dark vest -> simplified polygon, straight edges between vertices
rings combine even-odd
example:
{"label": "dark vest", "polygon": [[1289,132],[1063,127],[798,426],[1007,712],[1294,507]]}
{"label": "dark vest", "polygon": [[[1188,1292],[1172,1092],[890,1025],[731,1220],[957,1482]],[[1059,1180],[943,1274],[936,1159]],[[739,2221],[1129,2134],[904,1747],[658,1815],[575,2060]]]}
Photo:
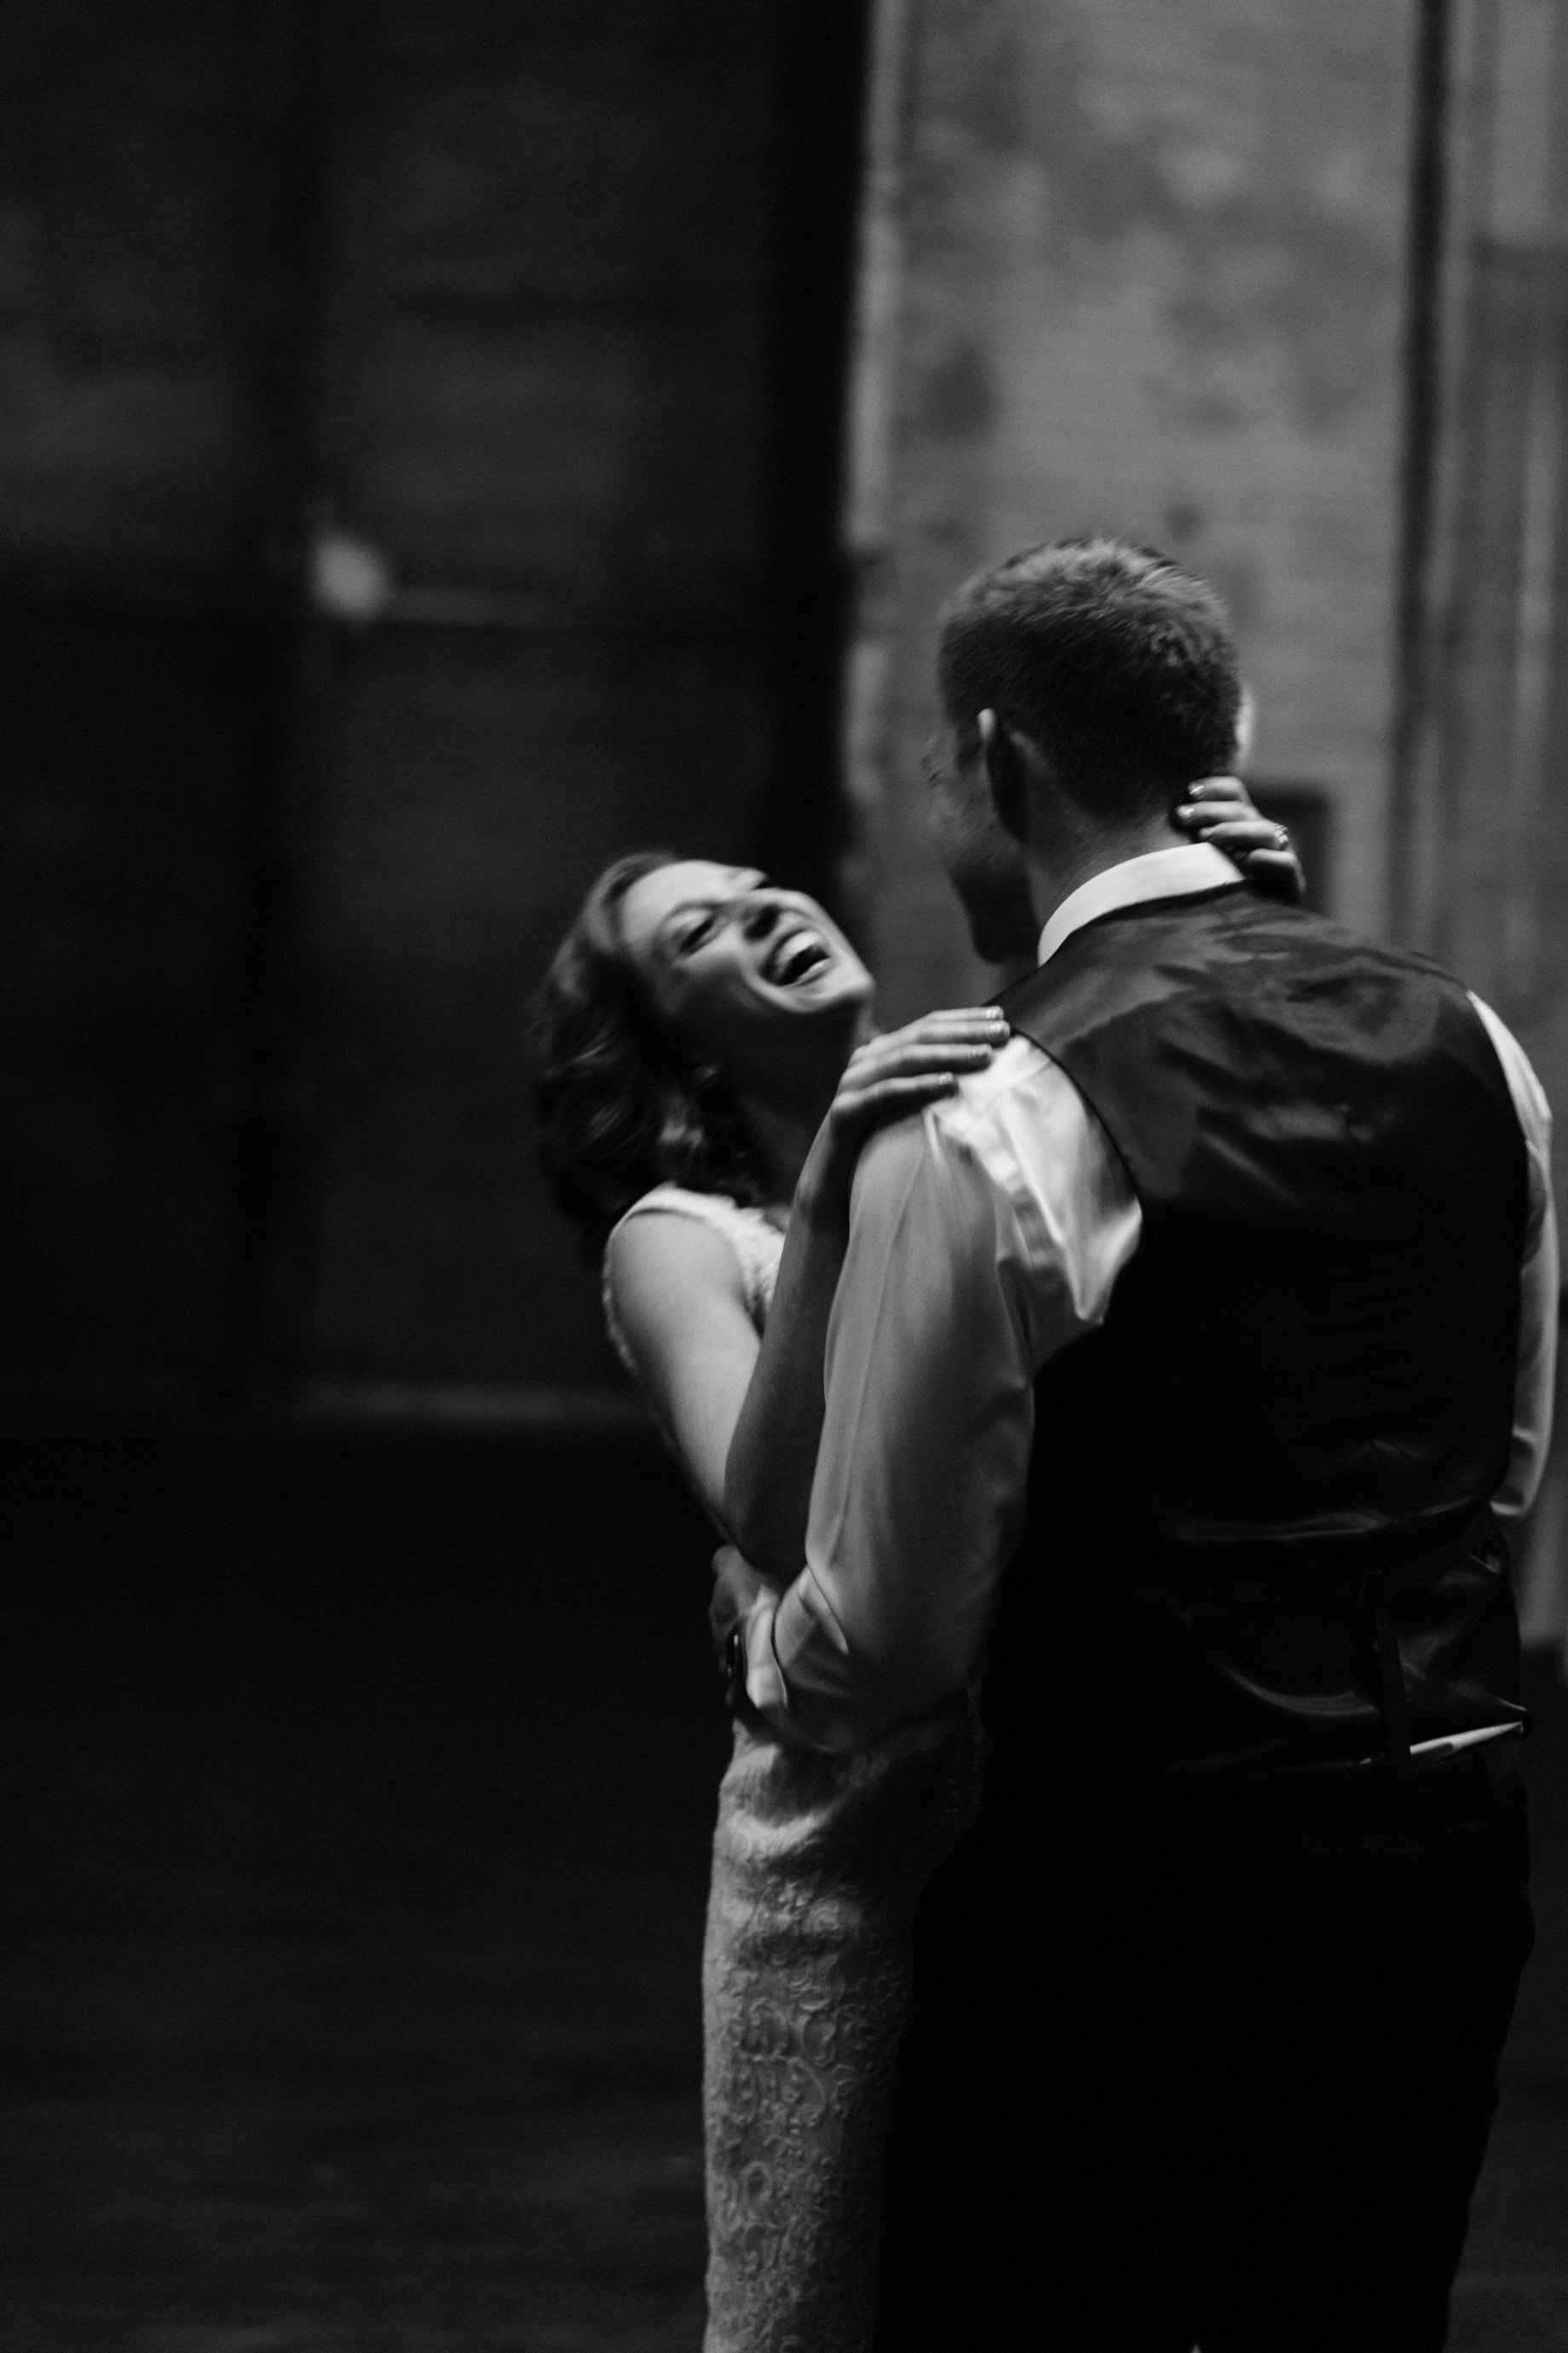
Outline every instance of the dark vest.
{"label": "dark vest", "polygon": [[1388,1699],[1366,1597],[1393,1622],[1404,1744],[1519,1715],[1517,1630],[1503,1548],[1484,1512],[1509,1462],[1526,1198],[1525,1145],[1505,1079],[1484,1028],[1459,986],[1425,961],[1380,948],[1322,919],[1232,890],[1116,911],[1083,928],[1003,1000],[1011,1023],[1068,1071],[1124,1161],[1142,1212],[1139,1249],[1117,1280],[1105,1322],[1040,1373],[1026,1527],[1003,1584],[981,1703],[993,1749],[979,1832],[1016,1865],[1046,1820],[1130,1792],[1371,1757],[1388,1743]]}

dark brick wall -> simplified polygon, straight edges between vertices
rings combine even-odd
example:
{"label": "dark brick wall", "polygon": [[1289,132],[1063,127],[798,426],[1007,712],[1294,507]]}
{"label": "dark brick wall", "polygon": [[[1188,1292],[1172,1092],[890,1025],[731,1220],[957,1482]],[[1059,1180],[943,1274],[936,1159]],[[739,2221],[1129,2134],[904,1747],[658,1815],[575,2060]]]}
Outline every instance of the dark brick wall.
{"label": "dark brick wall", "polygon": [[[317,708],[321,786],[305,851],[319,1212],[305,1331],[307,1362],[318,1375],[571,1381],[605,1371],[593,1294],[536,1183],[524,1103],[523,1004],[586,883],[609,855],[643,841],[741,843],[752,828],[766,746],[756,634],[763,559],[770,26],[763,9],[639,0],[530,7],[385,0],[363,47],[338,58],[316,431],[316,471],[338,520],[381,548],[404,592],[384,626],[342,662]],[[446,624],[416,615],[452,590]]]}
{"label": "dark brick wall", "polygon": [[[288,1380],[598,1381],[609,1369],[592,1293],[536,1183],[526,1106],[523,1005],[584,885],[609,854],[649,839],[742,851],[759,834],[773,728],[767,577],[776,552],[775,220],[781,60],[803,16],[754,0],[33,0],[0,24],[0,635],[8,658],[0,1044],[20,1307],[5,1319],[5,1388],[203,1400],[267,1365]],[[310,618],[296,594],[312,530],[353,533],[390,570],[392,604],[362,636]]]}
{"label": "dark brick wall", "polygon": [[4,1326],[6,1388],[181,1398],[212,1378],[224,1351],[231,1259],[233,1176],[226,1112],[244,882],[241,837],[250,762],[265,698],[259,636],[230,609],[226,594],[252,532],[268,448],[255,411],[250,306],[263,290],[248,266],[267,164],[256,26],[243,5],[54,3],[7,10],[0,21],[0,633],[6,708],[0,793],[0,1084],[5,1105],[5,1225],[13,1268]]}

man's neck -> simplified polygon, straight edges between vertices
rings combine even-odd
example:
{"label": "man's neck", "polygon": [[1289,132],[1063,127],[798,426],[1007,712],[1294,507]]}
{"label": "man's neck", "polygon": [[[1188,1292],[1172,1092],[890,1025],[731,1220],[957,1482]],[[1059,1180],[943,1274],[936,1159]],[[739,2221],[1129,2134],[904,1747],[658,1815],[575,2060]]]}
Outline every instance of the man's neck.
{"label": "man's neck", "polygon": [[1031,893],[1039,925],[1045,926],[1060,905],[1079,887],[1101,872],[1152,851],[1193,846],[1164,815],[1131,828],[1081,832],[1037,849],[1032,841],[1026,848]]}

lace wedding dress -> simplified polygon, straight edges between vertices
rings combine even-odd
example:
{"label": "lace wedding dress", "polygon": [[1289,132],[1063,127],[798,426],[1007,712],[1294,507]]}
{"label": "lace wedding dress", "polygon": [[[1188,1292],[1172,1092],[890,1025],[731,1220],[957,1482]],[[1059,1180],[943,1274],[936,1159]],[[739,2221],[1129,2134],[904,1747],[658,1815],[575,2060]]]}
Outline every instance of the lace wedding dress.
{"label": "lace wedding dress", "polygon": [[[914,1725],[851,1757],[796,1748],[737,1722],[731,1762],[721,1787],[703,1958],[709,2319],[703,2353],[869,2353],[882,2147],[894,2061],[908,1992],[910,1919],[921,1887],[972,1817],[979,1783],[979,1736],[973,1723]],[[627,1213],[687,1214],[721,1233],[734,1250],[759,1330],[770,1301],[784,1238],[757,1209],[661,1185]],[[605,1313],[613,1340],[635,1374],[606,1282]]]}

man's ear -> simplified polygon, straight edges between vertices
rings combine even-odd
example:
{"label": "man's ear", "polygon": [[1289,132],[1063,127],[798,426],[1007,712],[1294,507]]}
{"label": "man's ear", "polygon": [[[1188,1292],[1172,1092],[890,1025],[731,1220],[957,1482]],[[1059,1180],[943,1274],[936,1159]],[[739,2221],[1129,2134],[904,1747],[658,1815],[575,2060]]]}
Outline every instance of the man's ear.
{"label": "man's ear", "polygon": [[1000,823],[1009,835],[1021,843],[1026,839],[1026,778],[1022,755],[1013,736],[993,709],[986,708],[978,714],[977,724],[982,757],[992,801]]}

